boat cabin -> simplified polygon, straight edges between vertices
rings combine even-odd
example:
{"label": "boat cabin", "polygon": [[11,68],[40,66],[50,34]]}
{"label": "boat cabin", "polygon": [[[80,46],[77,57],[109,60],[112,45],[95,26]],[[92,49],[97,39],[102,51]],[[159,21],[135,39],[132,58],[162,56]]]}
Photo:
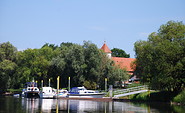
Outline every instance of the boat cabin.
{"label": "boat cabin", "polygon": [[96,93],[96,92],[92,90],[87,90],[84,86],[82,87],[75,87],[71,88],[70,93]]}

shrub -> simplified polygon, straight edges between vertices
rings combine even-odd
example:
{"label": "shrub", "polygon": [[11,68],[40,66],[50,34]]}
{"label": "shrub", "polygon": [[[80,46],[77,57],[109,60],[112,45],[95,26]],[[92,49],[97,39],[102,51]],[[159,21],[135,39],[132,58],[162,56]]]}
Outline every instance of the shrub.
{"label": "shrub", "polygon": [[90,81],[86,81],[82,84],[88,89],[96,89],[97,85],[95,82]]}
{"label": "shrub", "polygon": [[175,97],[174,97],[173,101],[178,103],[185,104],[185,90],[180,93]]}

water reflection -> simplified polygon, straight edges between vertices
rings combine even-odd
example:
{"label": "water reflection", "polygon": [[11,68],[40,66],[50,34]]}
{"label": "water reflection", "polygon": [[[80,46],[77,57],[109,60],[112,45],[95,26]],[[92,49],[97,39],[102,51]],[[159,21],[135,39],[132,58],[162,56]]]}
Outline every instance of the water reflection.
{"label": "water reflection", "polygon": [[[142,113],[147,113],[151,112],[151,110],[147,109],[147,108],[135,105],[133,103],[127,102],[113,102],[115,101],[106,102],[82,100],[76,100],[56,99],[30,99],[24,98],[26,99],[22,99],[22,105],[25,110],[26,108],[26,112],[32,113],[41,111],[44,112],[48,113],[55,112],[57,113],[62,112],[69,112],[67,113],[78,112],[82,113],[85,112],[99,112],[104,113],[121,112],[125,113],[123,112]],[[152,112],[159,112],[155,109],[153,109],[152,108]]]}
{"label": "water reflection", "polygon": [[30,113],[34,113],[34,111],[36,111],[39,107],[39,99],[25,98],[23,98],[22,101],[22,106],[26,111],[26,112]]}
{"label": "water reflection", "polygon": [[110,102],[99,101],[81,100],[77,100],[57,99],[40,99],[20,98],[15,98],[8,97],[4,98],[0,98],[0,112],[7,113],[56,113],[77,113],[75,112],[82,113],[131,113],[173,113],[175,112],[180,113],[185,111],[185,108],[181,106],[172,106],[165,104],[157,103],[150,103],[150,104],[126,102],[108,101]]}

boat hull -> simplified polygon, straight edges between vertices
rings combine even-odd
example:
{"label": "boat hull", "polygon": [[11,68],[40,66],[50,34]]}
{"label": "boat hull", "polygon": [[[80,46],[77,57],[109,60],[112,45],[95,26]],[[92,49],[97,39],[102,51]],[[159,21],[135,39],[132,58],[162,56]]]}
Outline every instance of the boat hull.
{"label": "boat hull", "polygon": [[50,99],[54,98],[55,94],[40,94],[40,98],[46,98]]}
{"label": "boat hull", "polygon": [[68,94],[68,98],[103,98],[104,96],[104,94]]}
{"label": "boat hull", "polygon": [[27,98],[39,98],[40,96],[39,97],[39,92],[31,91],[29,92],[25,92],[24,97]]}

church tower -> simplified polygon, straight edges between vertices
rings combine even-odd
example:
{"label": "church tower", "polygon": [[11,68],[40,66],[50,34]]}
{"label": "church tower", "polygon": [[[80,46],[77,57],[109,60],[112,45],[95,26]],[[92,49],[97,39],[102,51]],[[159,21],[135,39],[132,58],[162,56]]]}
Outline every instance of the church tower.
{"label": "church tower", "polygon": [[104,45],[101,47],[101,51],[102,49],[104,53],[105,52],[107,56],[107,57],[111,59],[112,55],[111,57],[111,53],[112,53],[104,41]]}

